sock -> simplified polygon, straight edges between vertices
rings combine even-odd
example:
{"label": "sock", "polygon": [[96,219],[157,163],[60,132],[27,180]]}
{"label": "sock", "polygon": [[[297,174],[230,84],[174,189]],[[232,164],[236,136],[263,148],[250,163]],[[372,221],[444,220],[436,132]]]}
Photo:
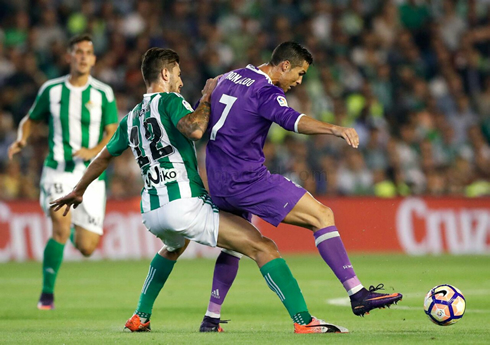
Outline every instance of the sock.
{"label": "sock", "polygon": [[311,316],[308,311],[304,298],[297,282],[290,270],[284,259],[280,258],[272,260],[261,267],[260,270],[271,290],[276,293],[288,311],[294,322],[301,324],[307,324],[311,322]]}
{"label": "sock", "polygon": [[173,268],[176,262],[163,257],[157,253],[150,264],[149,271],[145,281],[141,292],[139,302],[135,314],[139,315],[143,323],[150,318],[154,303],[160,291],[163,287]]}
{"label": "sock", "polygon": [[215,266],[210,301],[205,315],[214,318],[220,318],[220,313],[222,305],[227,294],[236,277],[238,270],[240,258],[222,251],[218,257]]}
{"label": "sock", "polygon": [[63,253],[65,245],[58,242],[51,238],[47,242],[44,252],[43,261],[43,282],[42,293],[54,293],[54,288],[57,275],[63,259]]}
{"label": "sock", "polygon": [[69,238],[74,247],[76,248],[75,237],[75,228],[73,225],[70,229],[70,236]]}
{"label": "sock", "polygon": [[315,243],[321,256],[329,266],[340,281],[342,283],[348,294],[350,296],[361,290],[363,287],[356,275],[350,261],[336,226],[331,226],[314,232]]}

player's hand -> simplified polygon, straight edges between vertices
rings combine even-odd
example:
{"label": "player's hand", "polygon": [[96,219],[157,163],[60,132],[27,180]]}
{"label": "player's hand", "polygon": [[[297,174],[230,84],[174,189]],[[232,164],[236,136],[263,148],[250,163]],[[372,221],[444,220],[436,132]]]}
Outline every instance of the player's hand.
{"label": "player's hand", "polygon": [[219,75],[214,78],[211,78],[207,80],[205,85],[202,91],[203,98],[208,97],[210,98],[212,92],[215,88],[219,79],[222,75]]}
{"label": "player's hand", "polygon": [[82,159],[85,161],[91,160],[92,158],[96,156],[98,152],[94,152],[94,150],[86,148],[82,148],[77,151],[73,153],[73,157],[77,157]]}
{"label": "player's hand", "polygon": [[26,145],[26,141],[21,140],[17,140],[9,146],[8,151],[8,155],[9,159],[12,159],[14,155],[22,150]]}
{"label": "player's hand", "polygon": [[355,148],[358,148],[359,144],[359,137],[355,129],[353,128],[344,127],[336,126],[333,131],[333,134],[344,139],[351,146]]}
{"label": "player's hand", "polygon": [[63,197],[50,202],[50,207],[56,212],[65,206],[66,207],[64,211],[63,216],[67,215],[72,205],[75,210],[82,201],[83,201],[83,197],[82,195],[78,195],[75,191],[73,191]]}

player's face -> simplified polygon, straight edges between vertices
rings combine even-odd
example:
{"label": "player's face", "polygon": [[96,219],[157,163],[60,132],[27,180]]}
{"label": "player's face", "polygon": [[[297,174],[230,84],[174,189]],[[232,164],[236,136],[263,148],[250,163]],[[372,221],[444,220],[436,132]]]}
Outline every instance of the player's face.
{"label": "player's face", "polygon": [[303,65],[295,67],[291,68],[291,67],[287,68],[282,74],[279,79],[277,86],[281,87],[285,92],[289,91],[291,88],[296,86],[302,83],[303,76],[305,75],[310,65],[305,61],[301,64]]}
{"label": "player's face", "polygon": [[176,63],[171,71],[169,80],[170,88],[170,92],[175,92],[180,93],[181,88],[183,87],[183,83],[181,77],[181,72],[180,67],[178,63]]}
{"label": "player's face", "polygon": [[96,60],[95,56],[92,42],[88,41],[81,41],[74,45],[72,49],[68,53],[68,59],[70,66],[71,73],[75,73],[81,75],[85,75],[90,73],[91,69],[94,65]]}

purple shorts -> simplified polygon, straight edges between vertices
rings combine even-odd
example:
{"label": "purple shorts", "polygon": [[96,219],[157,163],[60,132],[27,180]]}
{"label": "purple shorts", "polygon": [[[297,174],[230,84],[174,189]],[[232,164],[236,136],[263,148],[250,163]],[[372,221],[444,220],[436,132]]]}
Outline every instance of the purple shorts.
{"label": "purple shorts", "polygon": [[301,187],[295,184],[281,175],[275,174],[270,174],[266,179],[254,182],[244,191],[232,196],[223,197],[211,196],[214,203],[221,210],[229,212],[240,216],[251,222],[252,215],[256,215],[271,224],[277,226],[283,221],[286,216],[294,207],[307,191]]}

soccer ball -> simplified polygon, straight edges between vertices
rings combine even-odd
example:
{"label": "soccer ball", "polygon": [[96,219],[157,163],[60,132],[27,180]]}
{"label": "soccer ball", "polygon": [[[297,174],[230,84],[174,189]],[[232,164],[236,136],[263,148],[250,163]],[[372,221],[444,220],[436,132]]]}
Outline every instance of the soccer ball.
{"label": "soccer ball", "polygon": [[426,314],[433,323],[442,326],[448,326],[453,324],[460,320],[463,316],[466,308],[466,303],[465,298],[459,289],[453,286],[446,284],[435,286],[430,290],[425,297],[424,302],[424,310]]}

